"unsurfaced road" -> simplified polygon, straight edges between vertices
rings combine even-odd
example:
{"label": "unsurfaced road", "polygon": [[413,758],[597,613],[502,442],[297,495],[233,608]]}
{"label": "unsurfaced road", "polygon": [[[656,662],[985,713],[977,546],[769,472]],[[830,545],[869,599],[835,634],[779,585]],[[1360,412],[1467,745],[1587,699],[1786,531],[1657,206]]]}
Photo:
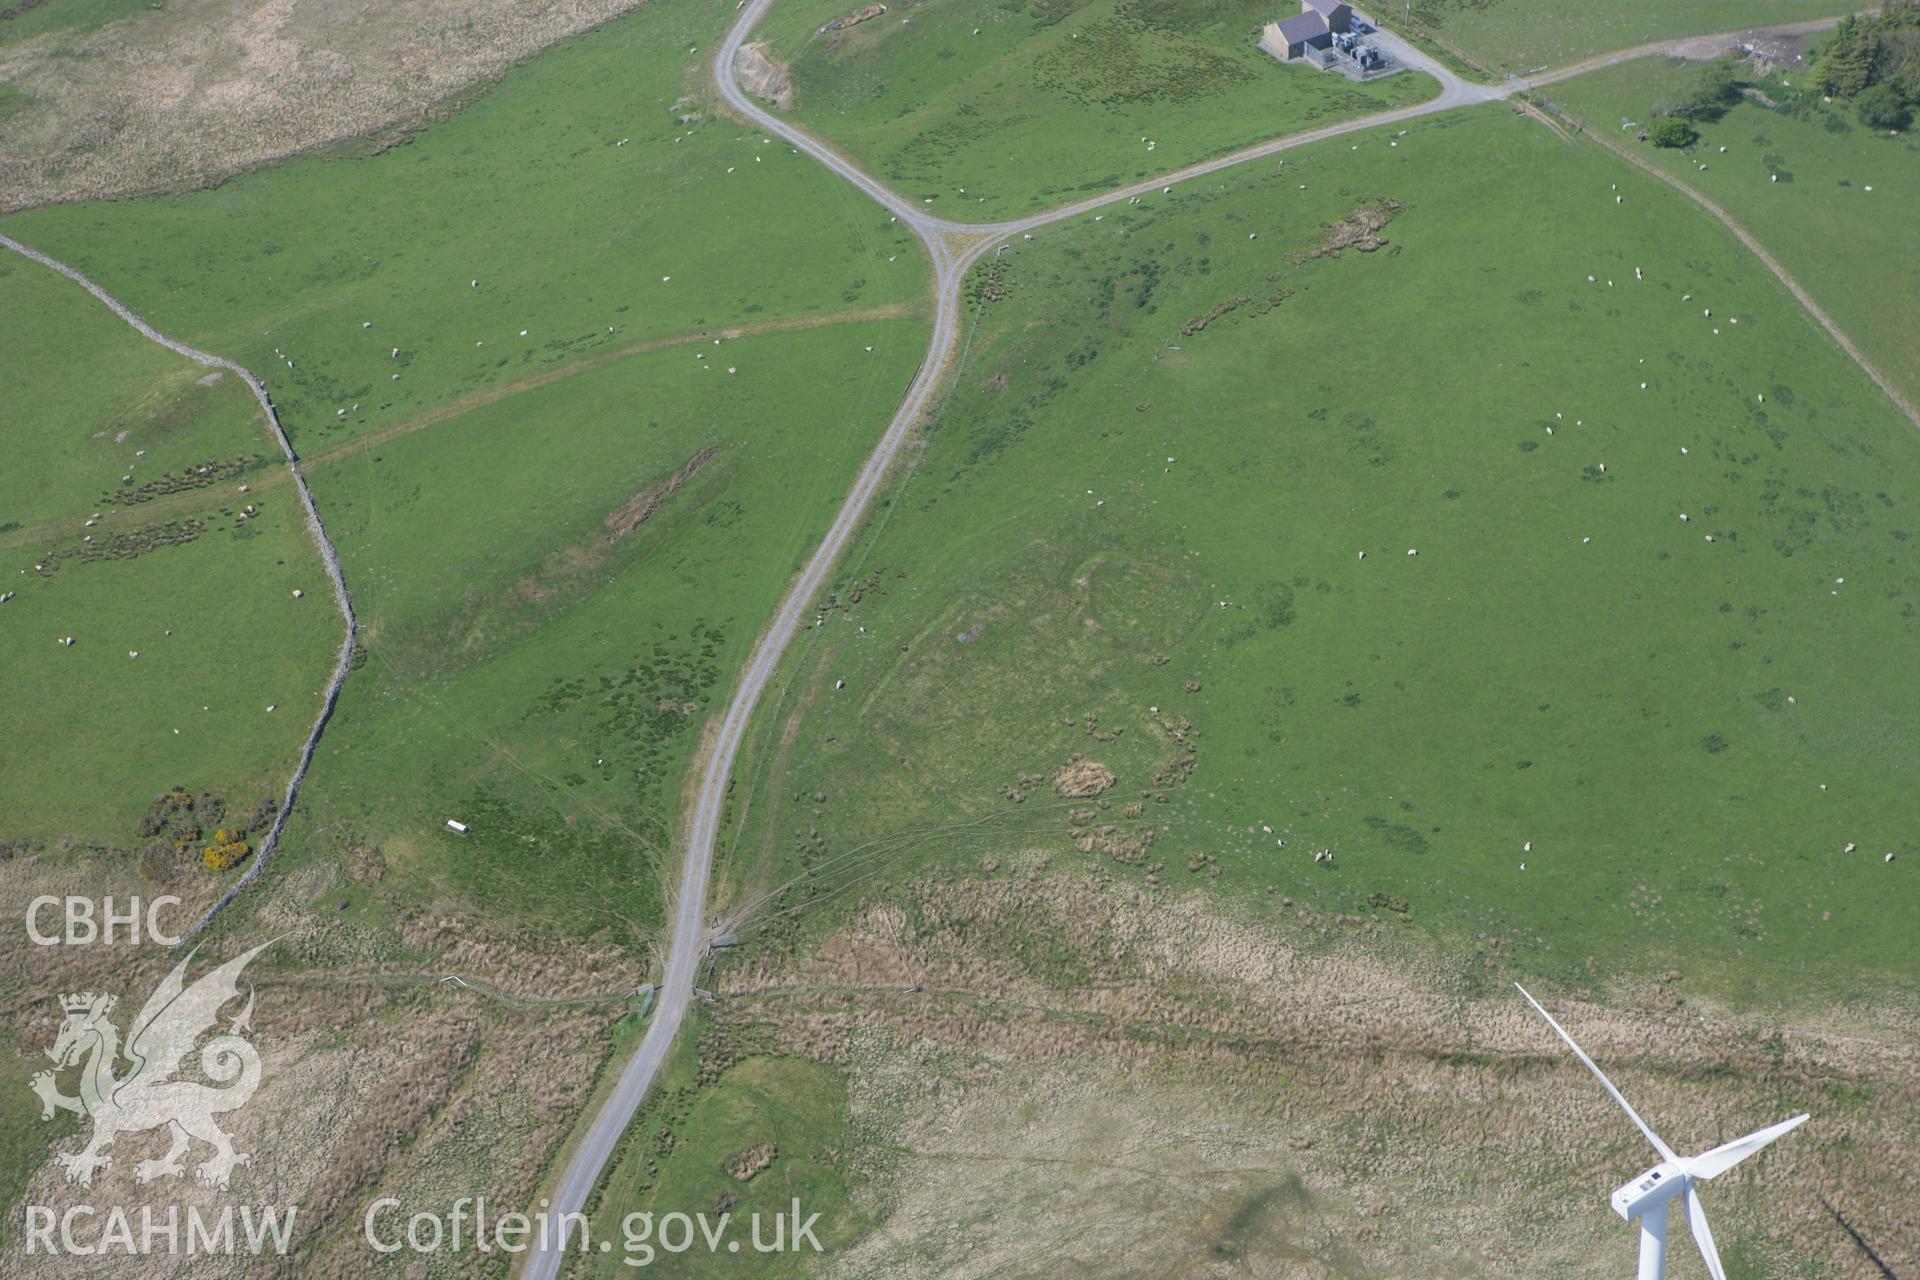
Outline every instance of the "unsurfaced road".
{"label": "unsurfaced road", "polygon": [[[1240,164],[1346,134],[1501,99],[1573,73],[1574,69],[1496,85],[1471,84],[1390,32],[1380,38],[1403,63],[1438,80],[1443,91],[1426,102],[1297,133],[1027,217],[991,224],[964,224],[938,218],[871,176],[833,148],[762,108],[742,90],[733,73],[736,54],[774,0],[755,0],[744,7],[716,52],[711,70],[717,90],[736,114],[811,157],[867,194],[922,240],[934,269],[934,322],[927,355],[824,538],[798,575],[754,650],[707,751],[686,835],[686,858],[674,898],[673,924],[659,1000],[641,1042],[569,1153],[547,1211],[552,1218],[583,1211],[604,1168],[668,1056],[693,994],[694,978],[709,941],[704,911],[723,803],[733,765],[751,717],[791,639],[803,628],[808,609],[864,517],[874,495],[947,372],[957,345],[964,274],[982,257],[1024,233]],[[523,1256],[524,1280],[554,1280],[577,1240],[541,1240]],[[1735,37],[1720,36],[1642,46],[1579,65],[1582,70],[1627,58],[1693,50],[1701,39],[1730,44]]]}

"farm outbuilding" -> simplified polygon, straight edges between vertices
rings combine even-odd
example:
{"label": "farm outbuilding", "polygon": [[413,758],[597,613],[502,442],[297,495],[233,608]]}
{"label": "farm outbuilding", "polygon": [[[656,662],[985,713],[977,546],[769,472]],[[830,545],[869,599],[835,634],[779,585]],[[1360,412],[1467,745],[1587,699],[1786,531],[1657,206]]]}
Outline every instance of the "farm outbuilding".
{"label": "farm outbuilding", "polygon": [[1342,0],[1300,0],[1300,13],[1266,24],[1262,31],[1260,47],[1282,62],[1305,62],[1321,70],[1337,70],[1351,80],[1362,81],[1400,69],[1370,37],[1377,31],[1371,19]]}
{"label": "farm outbuilding", "polygon": [[1302,0],[1302,13],[1318,13],[1332,33],[1345,33],[1350,30],[1353,14],[1351,6],[1342,0]]}
{"label": "farm outbuilding", "polygon": [[[1326,17],[1313,9],[1305,9],[1300,14],[1269,24],[1263,30],[1262,47],[1276,57],[1289,61],[1305,57],[1310,50],[1325,50],[1331,48],[1333,31]],[[1345,4],[1336,7],[1350,14]]]}

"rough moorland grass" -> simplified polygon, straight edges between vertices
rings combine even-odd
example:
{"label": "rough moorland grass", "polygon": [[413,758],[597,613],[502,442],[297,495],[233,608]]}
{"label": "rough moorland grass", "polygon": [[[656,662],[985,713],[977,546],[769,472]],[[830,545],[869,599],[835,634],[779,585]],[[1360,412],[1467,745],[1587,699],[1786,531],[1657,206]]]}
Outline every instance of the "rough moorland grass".
{"label": "rough moorland grass", "polygon": [[775,58],[791,61],[795,119],[847,150],[872,172],[946,216],[970,222],[1009,217],[1309,126],[1430,97],[1437,87],[1424,76],[1398,76],[1362,88],[1303,67],[1285,67],[1255,47],[1260,28],[1274,13],[1258,4],[1139,3],[1134,0],[1054,0],[1036,5],[1003,0],[967,0],[887,14],[840,32],[818,35],[818,27],[861,6],[836,0],[783,3],[770,14],[765,34]]}
{"label": "rough moorland grass", "polygon": [[[80,287],[11,253],[0,265],[0,377],[9,389],[0,434],[9,462],[0,481],[0,511],[15,530],[0,588],[14,596],[0,607],[0,665],[6,672],[6,696],[0,699],[0,740],[8,744],[0,777],[0,838],[141,848],[133,826],[155,795],[174,785],[218,795],[240,814],[279,794],[314,715],[341,623],[297,502],[286,485],[269,497],[240,494],[239,485],[278,465],[279,455],[250,392],[230,374],[205,385],[206,369],[142,339]],[[164,521],[123,496],[208,461],[260,459],[247,470],[190,491]],[[250,502],[260,514],[236,521]]]}
{"label": "rough moorland grass", "polygon": [[1697,122],[1701,140],[1685,152],[1636,144],[1616,129],[1623,118],[1644,122],[1655,102],[1676,100],[1700,73],[1697,65],[1650,59],[1597,72],[1553,88],[1550,95],[1594,128],[1607,131],[1715,201],[1762,242],[1911,400],[1920,401],[1920,224],[1911,214],[1920,204],[1920,148],[1911,137],[1866,127],[1844,104],[1823,104],[1817,94],[1766,84],[1776,108],[1747,99],[1716,122]]}
{"label": "rough moorland grass", "polygon": [[[1910,542],[1920,524],[1920,439],[1733,238],[1660,184],[1600,151],[1493,108],[1334,145],[1234,174],[1221,192],[1187,192],[1043,235],[1011,252],[925,458],[860,550],[762,726],[737,799],[749,812],[735,878],[749,889],[804,876],[785,904],[1029,849],[1124,876],[1195,882],[1280,913],[1284,899],[1391,921],[1401,906],[1446,949],[1486,934],[1526,971],[1581,979],[1678,967],[1707,985],[1783,999],[1811,984],[1898,980],[1920,959],[1906,904],[1916,854],[1910,724],[1920,691],[1904,674],[1920,611]],[[1386,199],[1404,203],[1377,252],[1303,259],[1331,220]],[[1109,807],[1055,796],[1050,776],[1076,752],[1113,769]]]}
{"label": "rough moorland grass", "polygon": [[[876,321],[646,353],[528,391],[310,469],[363,617],[367,661],[352,677],[307,788],[316,826],[380,846],[395,874],[351,903],[379,915],[395,902],[433,901],[475,911],[495,927],[522,920],[568,936],[611,928],[616,939],[638,941],[658,912],[661,864],[671,860],[683,769],[789,577],[820,533],[922,352],[920,326]],[[314,856],[334,856],[332,837],[306,846]],[[465,838],[443,829],[448,817],[473,827]]]}
{"label": "rough moorland grass", "polygon": [[[1824,17],[1848,11],[1848,6],[1828,0],[1699,0],[1679,5],[1647,0],[1609,0],[1583,5],[1569,5],[1543,0],[1414,0],[1411,13],[1417,24],[1486,65],[1508,72],[1562,65],[1607,52],[1659,40]],[[1380,8],[1381,18],[1391,21],[1397,14],[1391,3]]]}
{"label": "rough moorland grass", "polygon": [[373,155],[362,145],[300,159],[186,196],[43,208],[3,220],[9,233],[85,270],[163,331],[246,364],[264,380],[303,451],[380,427],[469,392],[640,339],[724,324],[918,299],[923,271],[910,239],[819,165],[707,111],[688,47],[713,38],[726,16],[683,0],[662,0],[528,62],[457,116]]}

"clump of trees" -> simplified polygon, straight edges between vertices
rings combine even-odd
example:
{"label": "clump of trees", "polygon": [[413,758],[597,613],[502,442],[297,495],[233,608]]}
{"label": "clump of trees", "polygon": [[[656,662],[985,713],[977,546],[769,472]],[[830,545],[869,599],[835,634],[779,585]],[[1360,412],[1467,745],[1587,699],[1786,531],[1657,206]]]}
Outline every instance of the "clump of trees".
{"label": "clump of trees", "polygon": [[1691,146],[1700,136],[1695,124],[1716,121],[1741,100],[1743,85],[1742,65],[1736,58],[1728,57],[1703,64],[1683,91],[1676,96],[1655,103],[1646,137],[1657,147],[1680,148]]}
{"label": "clump of trees", "polygon": [[1879,14],[1844,18],[1820,51],[1815,64],[1815,80],[1822,93],[1850,102],[1863,122],[1874,128],[1902,129],[1911,123],[1915,108],[1920,106],[1920,0],[1888,0]]}
{"label": "clump of trees", "polygon": [[1655,147],[1676,148],[1685,148],[1697,141],[1700,135],[1686,120],[1676,116],[1667,116],[1654,121],[1649,130],[1649,138]]}
{"label": "clump of trees", "polygon": [[1691,83],[1679,96],[1656,103],[1653,114],[1658,117],[1700,122],[1715,122],[1741,100],[1744,82],[1743,65],[1737,58],[1730,56],[1701,64]]}

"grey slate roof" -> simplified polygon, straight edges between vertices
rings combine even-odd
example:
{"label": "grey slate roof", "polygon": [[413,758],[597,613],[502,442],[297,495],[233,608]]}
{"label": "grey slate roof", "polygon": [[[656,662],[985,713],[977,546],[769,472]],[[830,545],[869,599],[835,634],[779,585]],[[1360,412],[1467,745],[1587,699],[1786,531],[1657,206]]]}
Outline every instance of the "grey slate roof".
{"label": "grey slate roof", "polygon": [[1330,29],[1325,18],[1319,12],[1307,11],[1279,21],[1278,26],[1282,39],[1289,45],[1306,41],[1329,33]]}

